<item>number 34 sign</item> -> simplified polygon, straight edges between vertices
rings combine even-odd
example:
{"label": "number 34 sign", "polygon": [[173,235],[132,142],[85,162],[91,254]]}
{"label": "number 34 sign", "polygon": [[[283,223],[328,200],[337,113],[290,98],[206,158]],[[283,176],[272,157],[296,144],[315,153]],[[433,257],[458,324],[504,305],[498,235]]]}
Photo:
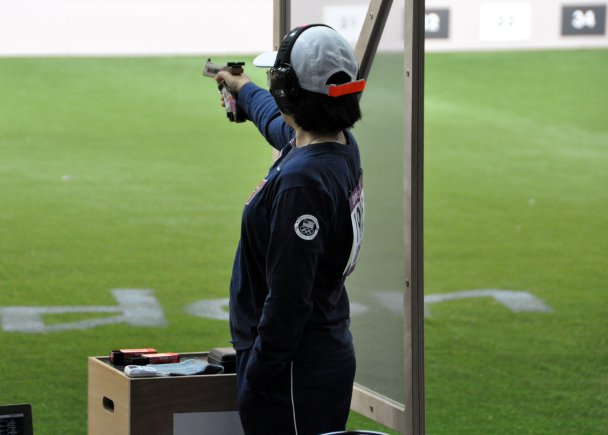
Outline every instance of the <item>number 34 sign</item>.
{"label": "number 34 sign", "polygon": [[588,6],[580,5],[578,6],[564,6],[562,12],[562,35],[605,35],[606,10],[606,6]]}

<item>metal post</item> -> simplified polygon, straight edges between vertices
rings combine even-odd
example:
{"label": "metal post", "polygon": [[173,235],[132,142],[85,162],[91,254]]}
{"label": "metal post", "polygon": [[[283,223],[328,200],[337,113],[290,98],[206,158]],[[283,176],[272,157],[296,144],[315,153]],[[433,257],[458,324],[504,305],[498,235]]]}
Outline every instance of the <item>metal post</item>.
{"label": "metal post", "polygon": [[388,17],[392,4],[392,0],[371,0],[367,13],[355,50],[355,54],[359,64],[359,74],[360,78],[367,79]]}
{"label": "metal post", "polygon": [[405,278],[404,319],[404,338],[406,357],[406,365],[405,369],[406,389],[406,408],[407,433],[418,434],[425,434],[424,360],[424,314],[423,249],[423,172],[424,80],[424,26],[425,4],[424,0],[405,0],[405,57],[405,108],[404,125],[405,129],[404,186],[404,223],[405,245],[404,256]]}
{"label": "metal post", "polygon": [[283,38],[291,28],[291,22],[290,0],[274,0],[273,29],[273,42],[274,50],[278,50],[278,49]]}

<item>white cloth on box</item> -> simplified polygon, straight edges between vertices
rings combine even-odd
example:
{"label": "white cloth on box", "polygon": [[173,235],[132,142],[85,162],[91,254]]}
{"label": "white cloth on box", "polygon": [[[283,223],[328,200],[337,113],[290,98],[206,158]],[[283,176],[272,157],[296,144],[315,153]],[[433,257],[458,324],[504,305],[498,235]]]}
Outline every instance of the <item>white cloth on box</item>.
{"label": "white cloth on box", "polygon": [[152,366],[127,365],[124,369],[124,373],[129,377],[150,377],[161,376]]}
{"label": "white cloth on box", "polygon": [[205,374],[217,374],[222,372],[223,368],[220,366],[211,365],[201,360],[193,359],[189,359],[179,363],[161,364],[151,364],[143,366],[135,365],[129,365],[125,367],[124,372],[128,377],[145,377],[168,376],[181,376]]}

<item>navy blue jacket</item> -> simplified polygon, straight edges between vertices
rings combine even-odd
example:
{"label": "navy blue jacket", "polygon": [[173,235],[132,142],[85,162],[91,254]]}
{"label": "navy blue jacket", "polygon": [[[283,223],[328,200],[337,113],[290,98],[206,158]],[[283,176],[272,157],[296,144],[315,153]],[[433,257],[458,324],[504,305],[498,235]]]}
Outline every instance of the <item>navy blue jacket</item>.
{"label": "navy blue jacket", "polygon": [[363,229],[363,207],[362,174],[358,147],[351,133],[346,131],[347,145],[332,142],[313,144],[298,148],[294,146],[294,132],[284,121],[271,95],[251,82],[240,90],[239,104],[271,145],[280,151],[280,155],[244,207],[240,239],[234,263],[230,289],[230,324],[233,344],[236,350],[252,349],[246,375],[249,383],[262,388],[270,383],[274,374],[292,360],[337,360],[354,355],[349,325],[349,301],[344,285],[345,278],[353,270],[359,252]]}

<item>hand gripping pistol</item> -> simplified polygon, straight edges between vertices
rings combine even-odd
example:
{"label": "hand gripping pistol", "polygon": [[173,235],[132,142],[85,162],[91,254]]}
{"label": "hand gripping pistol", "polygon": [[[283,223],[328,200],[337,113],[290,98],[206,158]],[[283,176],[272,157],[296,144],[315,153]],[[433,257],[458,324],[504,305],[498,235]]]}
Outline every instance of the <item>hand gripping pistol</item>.
{"label": "hand gripping pistol", "polygon": [[[223,97],[227,116],[230,121],[240,123],[246,121],[246,117],[242,110],[238,106],[237,101],[238,95],[223,82],[218,83],[218,88]],[[226,66],[214,64],[209,58],[204,66],[203,73],[204,76],[215,78],[216,74],[221,71],[227,71],[234,75],[239,75],[243,73],[244,62],[228,62]]]}

